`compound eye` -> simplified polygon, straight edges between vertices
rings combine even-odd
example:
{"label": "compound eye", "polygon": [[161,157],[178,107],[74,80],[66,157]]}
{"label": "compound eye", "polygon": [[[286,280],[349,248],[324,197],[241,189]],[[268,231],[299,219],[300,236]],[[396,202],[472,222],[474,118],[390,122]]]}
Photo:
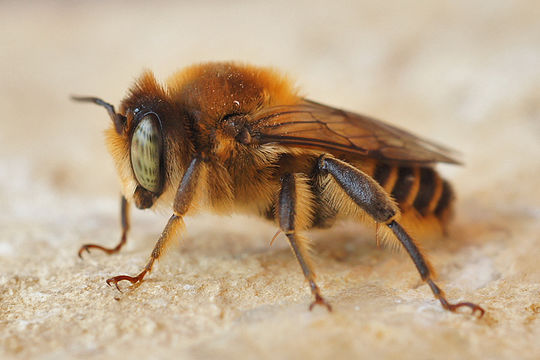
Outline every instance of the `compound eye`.
{"label": "compound eye", "polygon": [[162,139],[158,119],[154,114],[149,114],[144,116],[138,124],[133,133],[131,143],[131,164],[137,181],[142,187],[156,194],[160,189],[161,181],[160,160],[162,149]]}

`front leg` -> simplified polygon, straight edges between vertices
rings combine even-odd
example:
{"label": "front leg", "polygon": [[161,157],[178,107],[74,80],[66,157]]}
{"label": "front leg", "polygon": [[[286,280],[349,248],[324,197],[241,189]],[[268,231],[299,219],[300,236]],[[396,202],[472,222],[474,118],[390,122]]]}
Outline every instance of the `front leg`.
{"label": "front leg", "polygon": [[173,213],[155,246],[152,252],[149,260],[144,268],[137,276],[119,275],[107,280],[108,285],[115,285],[119,291],[118,283],[124,280],[129,281],[133,284],[141,282],[147,273],[151,271],[155,261],[158,260],[180,231],[185,228],[183,217],[188,210],[192,202],[200,175],[202,166],[202,161],[199,157],[195,157],[191,162],[183,177],[174,200]]}
{"label": "front leg", "polygon": [[79,250],[78,255],[82,260],[82,253],[85,251],[90,253],[90,249],[97,249],[103,251],[108,254],[113,254],[119,252],[120,250],[125,244],[127,240],[127,235],[130,227],[129,204],[124,196],[121,196],[121,220],[122,232],[120,241],[114,248],[110,248],[104,247],[100,245],[94,244],[84,244]]}
{"label": "front leg", "polygon": [[399,208],[380,185],[372,178],[358,169],[343,161],[324,155],[319,158],[318,167],[320,171],[329,173],[337,183],[353,201],[378,223],[382,223],[389,227],[408,253],[417,268],[423,281],[427,282],[431,289],[434,295],[440,302],[444,309],[451,311],[455,311],[462,307],[467,307],[471,309],[473,314],[478,311],[480,317],[484,315],[485,310],[478,305],[470,302],[462,302],[455,304],[450,303],[446,298],[443,291],[437,286],[433,280],[433,274],[431,267],[418,247],[410,236],[396,220],[399,214]]}
{"label": "front leg", "polygon": [[[309,216],[309,194],[307,188],[303,188],[301,182],[296,175],[288,173],[282,176],[277,209],[280,228],[287,236],[293,251],[300,265],[306,279],[309,283],[312,293],[315,298],[314,302],[309,307],[310,311],[316,305],[322,305],[327,307],[328,311],[332,310],[331,306],[321,295],[320,290],[315,281],[315,277],[309,257],[307,240],[297,233],[297,228]],[[299,201],[299,197],[303,197],[303,201]]]}

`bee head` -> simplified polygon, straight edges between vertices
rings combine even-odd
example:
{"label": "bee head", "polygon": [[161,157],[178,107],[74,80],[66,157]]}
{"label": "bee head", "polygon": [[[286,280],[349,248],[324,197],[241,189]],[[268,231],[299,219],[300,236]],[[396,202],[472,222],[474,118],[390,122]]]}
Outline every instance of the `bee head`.
{"label": "bee head", "polygon": [[178,174],[183,167],[181,159],[186,156],[188,145],[181,139],[186,139],[182,118],[165,91],[156,81],[152,73],[146,72],[138,80],[130,90],[128,96],[122,101],[119,112],[116,112],[114,106],[96,97],[71,97],[77,101],[90,102],[105,107],[112,121],[111,127],[106,131],[106,140],[108,148],[114,160],[122,186],[122,191],[127,200],[132,200],[139,209],[151,208],[168,188],[171,181],[175,184],[178,180],[169,174]]}

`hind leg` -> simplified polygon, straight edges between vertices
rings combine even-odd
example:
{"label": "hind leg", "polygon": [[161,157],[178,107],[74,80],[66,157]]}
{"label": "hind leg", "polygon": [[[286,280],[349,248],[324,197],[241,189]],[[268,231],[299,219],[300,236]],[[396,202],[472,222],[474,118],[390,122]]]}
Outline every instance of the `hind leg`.
{"label": "hind leg", "polygon": [[437,286],[433,280],[433,273],[429,264],[426,259],[417,246],[414,241],[395,219],[399,216],[399,208],[385,191],[373,178],[347,163],[337,159],[323,155],[318,159],[318,167],[320,171],[328,173],[344,191],[350,199],[370,216],[378,223],[384,224],[390,228],[396,237],[401,243],[413,261],[418,270],[423,281],[427,282],[435,296],[446,310],[455,311],[462,307],[467,307],[471,309],[473,313],[478,312],[480,317],[484,314],[485,310],[478,305],[470,302],[462,302],[455,304],[450,303],[446,298],[443,291]]}

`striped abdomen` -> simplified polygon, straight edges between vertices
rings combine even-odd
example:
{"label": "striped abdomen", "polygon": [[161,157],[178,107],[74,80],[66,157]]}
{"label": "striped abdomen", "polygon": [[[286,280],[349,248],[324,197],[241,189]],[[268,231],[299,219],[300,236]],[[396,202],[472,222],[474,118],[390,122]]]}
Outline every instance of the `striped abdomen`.
{"label": "striped abdomen", "polygon": [[449,183],[440,177],[434,169],[430,167],[422,167],[396,166],[380,162],[374,165],[371,175],[398,203],[403,213],[413,208],[422,216],[435,215],[443,224],[447,219],[451,212],[451,207],[454,197],[453,191]]}

